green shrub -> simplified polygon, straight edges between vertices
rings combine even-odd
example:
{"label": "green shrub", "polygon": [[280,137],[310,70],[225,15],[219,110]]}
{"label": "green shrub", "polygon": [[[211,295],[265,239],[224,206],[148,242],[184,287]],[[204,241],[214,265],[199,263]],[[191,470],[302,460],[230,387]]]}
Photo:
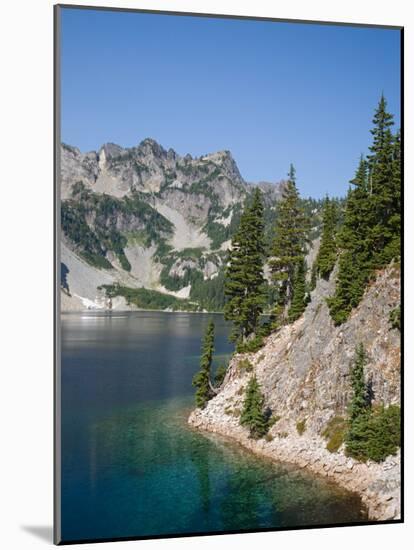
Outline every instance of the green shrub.
{"label": "green shrub", "polygon": [[277,415],[272,415],[268,420],[268,427],[269,429],[278,422],[281,418],[281,416]]}
{"label": "green shrub", "polygon": [[131,271],[131,265],[126,256],[123,250],[119,252],[118,251],[117,255],[120,262],[122,268],[127,271]]}
{"label": "green shrub", "polygon": [[305,432],[306,428],[306,419],[303,420],[299,421],[298,421],[296,425],[296,428],[299,435],[301,435]]}
{"label": "green shrub", "polygon": [[112,269],[113,267],[106,257],[99,254],[95,254],[88,252],[81,252],[80,255],[86,261],[91,265],[98,268],[108,269]]}
{"label": "green shrub", "polygon": [[346,432],[348,427],[347,422],[343,417],[335,416],[330,419],[321,435],[327,439],[326,447],[328,451],[332,453],[337,452],[343,443],[345,438]]}
{"label": "green shrub", "polygon": [[383,406],[367,410],[367,412],[359,416],[351,425],[346,437],[346,453],[360,461],[364,461],[370,459],[376,462],[380,462],[390,455],[395,454],[400,444],[401,436],[400,407],[393,404],[386,408]]}
{"label": "green shrub", "polygon": [[264,343],[265,343],[262,335],[257,335],[256,337],[252,338],[252,339],[242,343],[238,343],[236,347],[236,351],[239,353],[252,353],[256,352],[263,347]]}
{"label": "green shrub", "polygon": [[244,358],[239,361],[238,366],[239,369],[246,372],[250,372],[253,370],[253,366],[251,362],[246,358]]}
{"label": "green shrub", "polygon": [[173,250],[171,245],[167,244],[166,240],[162,238],[158,240],[157,247],[154,257],[154,258],[158,260],[162,260],[168,254]]}
{"label": "green shrub", "polygon": [[402,307],[398,306],[391,311],[389,315],[389,321],[391,325],[392,328],[395,329],[401,330],[401,308]]}

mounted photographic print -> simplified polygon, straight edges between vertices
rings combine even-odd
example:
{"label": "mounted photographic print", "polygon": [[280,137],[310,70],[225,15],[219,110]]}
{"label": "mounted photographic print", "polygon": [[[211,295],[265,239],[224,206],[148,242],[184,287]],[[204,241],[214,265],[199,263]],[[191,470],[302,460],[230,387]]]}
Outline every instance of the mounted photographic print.
{"label": "mounted photographic print", "polygon": [[401,338],[402,90],[402,28],[61,5],[55,7],[56,322],[55,393],[55,540],[57,544],[402,522]]}

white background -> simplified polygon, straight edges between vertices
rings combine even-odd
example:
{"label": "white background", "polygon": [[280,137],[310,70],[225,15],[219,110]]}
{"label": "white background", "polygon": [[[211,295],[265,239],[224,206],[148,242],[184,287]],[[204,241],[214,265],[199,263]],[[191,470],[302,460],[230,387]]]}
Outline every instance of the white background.
{"label": "white background", "polygon": [[[53,338],[52,279],[53,229],[52,175],[53,155],[52,126],[53,121],[52,66],[52,0],[10,0],[1,4],[0,27],[0,110],[1,169],[0,174],[0,393],[0,461],[0,546],[8,550],[19,549],[24,550],[51,544],[52,506],[52,348]],[[258,0],[206,0],[132,1],[88,0],[87,4],[144,8],[336,21],[404,25],[406,30],[406,89],[406,152],[413,151],[413,111],[410,100],[414,97],[413,74],[413,20],[409,12],[410,0],[352,0],[292,0],[285,2]],[[113,543],[103,548],[189,549],[194,544],[201,548],[229,549],[250,548],[253,544],[265,548],[348,549],[353,548],[406,549],[410,537],[414,541],[414,521],[412,517],[412,499],[406,498],[406,524],[290,532],[151,541]],[[411,469],[413,454],[413,407],[414,395],[412,353],[411,323],[407,319],[405,388],[408,396],[406,411],[406,492],[409,496],[413,487]],[[413,197],[413,157],[406,153],[406,312],[412,312],[413,298],[409,283],[412,275]]]}

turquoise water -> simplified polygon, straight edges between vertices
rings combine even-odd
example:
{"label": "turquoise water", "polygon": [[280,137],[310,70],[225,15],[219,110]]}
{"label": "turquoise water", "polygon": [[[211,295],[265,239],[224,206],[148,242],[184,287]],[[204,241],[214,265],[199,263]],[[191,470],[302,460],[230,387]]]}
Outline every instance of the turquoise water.
{"label": "turquoise water", "polygon": [[[326,481],[295,468],[275,464],[257,457],[220,437],[198,432],[190,428],[186,421],[192,406],[191,378],[198,366],[200,338],[210,315],[152,312],[66,314],[62,318],[62,537],[64,541],[90,539],[247,530],[366,521],[359,498]],[[216,325],[216,352],[221,362],[232,352],[227,340],[229,327],[220,315],[213,315]]]}

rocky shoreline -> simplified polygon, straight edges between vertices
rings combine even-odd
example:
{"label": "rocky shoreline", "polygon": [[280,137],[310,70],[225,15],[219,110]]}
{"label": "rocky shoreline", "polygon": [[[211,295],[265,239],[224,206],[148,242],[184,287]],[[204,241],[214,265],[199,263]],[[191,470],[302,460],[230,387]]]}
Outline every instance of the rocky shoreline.
{"label": "rocky shoreline", "polygon": [[329,478],[345,489],[359,494],[363,503],[367,509],[369,519],[382,521],[387,520],[396,520],[400,518],[400,453],[394,456],[389,456],[381,465],[371,461],[362,463],[345,456],[344,452],[331,453],[325,449],[326,442],[322,437],[301,435],[303,436],[274,437],[270,442],[265,439],[255,440],[249,437],[247,430],[239,426],[237,420],[233,418],[220,419],[220,408],[212,408],[207,416],[200,410],[193,411],[189,418],[189,424],[195,428],[219,434],[235,441],[253,453],[277,461],[296,465],[318,475]]}
{"label": "rocky shoreline", "polygon": [[[391,520],[401,518],[401,492],[400,452],[380,463],[370,461],[362,463],[346,456],[343,445],[335,452],[329,452],[323,433],[331,421],[345,419],[352,394],[350,372],[357,343],[363,343],[369,360],[364,373],[373,395],[373,405],[400,405],[400,332],[390,325],[390,312],[400,303],[400,277],[399,266],[391,265],[377,274],[376,279],[369,285],[361,302],[342,326],[334,326],[325,299],[333,294],[335,286],[335,271],[329,281],[319,280],[303,316],[293,324],[287,325],[267,337],[265,344],[257,353],[235,354],[228,367],[227,374],[218,394],[208,402],[205,408],[196,410],[189,416],[189,424],[196,428],[220,434],[233,439],[254,453],[279,461],[293,464],[330,479],[346,489],[359,494],[371,520]],[[251,439],[247,429],[240,426],[239,421],[248,382],[253,374],[257,377],[266,406],[271,412],[274,422],[265,438],[258,440]]]}

